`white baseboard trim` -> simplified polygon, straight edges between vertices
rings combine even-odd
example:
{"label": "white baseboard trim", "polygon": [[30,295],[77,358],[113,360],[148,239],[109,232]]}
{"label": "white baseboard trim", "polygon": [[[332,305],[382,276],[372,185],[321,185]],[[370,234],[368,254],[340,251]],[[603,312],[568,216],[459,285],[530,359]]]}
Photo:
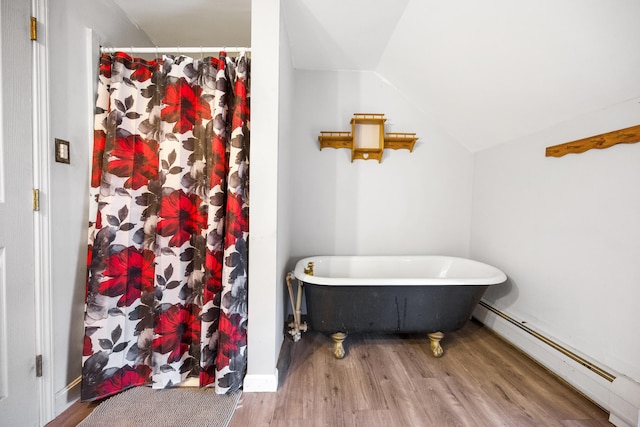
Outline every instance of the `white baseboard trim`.
{"label": "white baseboard trim", "polygon": [[624,376],[618,376],[612,383],[610,398],[610,416],[609,421],[619,427],[640,427],[640,383],[634,381]]}
{"label": "white baseboard trim", "polygon": [[55,412],[55,416],[58,416],[74,403],[80,399],[80,388],[82,379],[81,375],[75,379],[69,384],[65,387],[55,393],[55,405],[54,410]]}
{"label": "white baseboard trim", "polygon": [[640,427],[640,384],[623,376],[612,373],[615,378],[607,379],[555,349],[535,336],[518,327],[499,315],[479,304],[474,311],[473,316],[489,328],[542,365],[561,378],[598,405],[610,413],[610,422],[619,427]]}
{"label": "white baseboard trim", "polygon": [[277,392],[278,388],[278,370],[276,369],[273,375],[253,375],[249,374],[245,376],[243,383],[243,392]]}

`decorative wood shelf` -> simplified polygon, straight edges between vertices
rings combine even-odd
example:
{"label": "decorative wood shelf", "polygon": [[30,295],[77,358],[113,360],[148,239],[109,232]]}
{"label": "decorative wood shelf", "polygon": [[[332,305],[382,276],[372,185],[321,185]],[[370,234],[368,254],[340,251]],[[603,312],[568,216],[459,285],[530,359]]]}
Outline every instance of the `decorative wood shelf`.
{"label": "decorative wood shelf", "polygon": [[352,151],[351,161],[358,159],[367,160],[377,160],[380,164],[384,149],[408,149],[411,153],[418,138],[415,133],[397,132],[384,133],[384,123],[386,119],[383,114],[365,113],[355,113],[350,123],[352,127],[351,132],[331,131],[321,131],[319,138],[320,144],[320,151],[324,148],[348,148]]}
{"label": "decorative wood shelf", "polygon": [[412,152],[414,145],[418,138],[417,138],[415,133],[402,133],[396,132],[392,133],[390,132],[385,134],[384,141],[384,148],[393,149],[407,149]]}
{"label": "decorative wood shelf", "polygon": [[352,149],[352,162],[357,159],[366,160],[376,160],[380,163],[382,158],[383,150],[374,148],[372,149]]}
{"label": "decorative wood shelf", "polygon": [[630,127],[602,134],[558,145],[552,146],[546,148],[546,156],[560,157],[570,153],[582,153],[594,148],[601,149],[607,148],[622,143],[635,143],[640,142],[640,125]]}
{"label": "decorative wood shelf", "polygon": [[327,147],[334,148],[351,148],[353,141],[353,137],[351,132],[328,132],[322,131],[319,137],[320,145],[320,150]]}

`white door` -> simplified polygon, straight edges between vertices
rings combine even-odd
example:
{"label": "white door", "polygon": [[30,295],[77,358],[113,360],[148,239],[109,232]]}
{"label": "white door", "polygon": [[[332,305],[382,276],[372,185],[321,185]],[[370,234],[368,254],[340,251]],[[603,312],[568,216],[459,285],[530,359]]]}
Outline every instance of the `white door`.
{"label": "white door", "polygon": [[39,426],[39,396],[35,370],[36,344],[35,298],[32,185],[32,126],[31,47],[29,24],[31,1],[0,0],[0,208],[0,426]]}

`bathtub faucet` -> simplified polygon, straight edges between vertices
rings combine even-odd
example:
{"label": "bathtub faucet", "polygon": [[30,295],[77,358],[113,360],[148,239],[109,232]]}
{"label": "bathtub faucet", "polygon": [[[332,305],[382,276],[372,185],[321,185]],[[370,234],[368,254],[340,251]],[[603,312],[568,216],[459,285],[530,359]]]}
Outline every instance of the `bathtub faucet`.
{"label": "bathtub faucet", "polygon": [[306,268],[304,268],[304,274],[306,274],[312,276],[314,275],[314,262],[309,261]]}

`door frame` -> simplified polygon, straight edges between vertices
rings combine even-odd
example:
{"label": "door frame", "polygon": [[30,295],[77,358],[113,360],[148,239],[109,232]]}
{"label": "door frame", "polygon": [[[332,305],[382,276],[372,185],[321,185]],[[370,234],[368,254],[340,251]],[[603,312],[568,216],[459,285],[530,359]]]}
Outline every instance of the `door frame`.
{"label": "door frame", "polygon": [[37,19],[37,40],[32,43],[32,105],[33,181],[33,188],[39,190],[39,210],[35,212],[33,218],[34,241],[35,299],[36,323],[36,353],[42,356],[42,375],[38,380],[38,402],[40,423],[44,425],[55,417],[53,381],[53,354],[52,341],[53,337],[51,259],[52,252],[50,234],[51,228],[50,179],[50,161],[52,157],[49,128],[49,80],[48,57],[48,0],[31,0],[31,15]]}

